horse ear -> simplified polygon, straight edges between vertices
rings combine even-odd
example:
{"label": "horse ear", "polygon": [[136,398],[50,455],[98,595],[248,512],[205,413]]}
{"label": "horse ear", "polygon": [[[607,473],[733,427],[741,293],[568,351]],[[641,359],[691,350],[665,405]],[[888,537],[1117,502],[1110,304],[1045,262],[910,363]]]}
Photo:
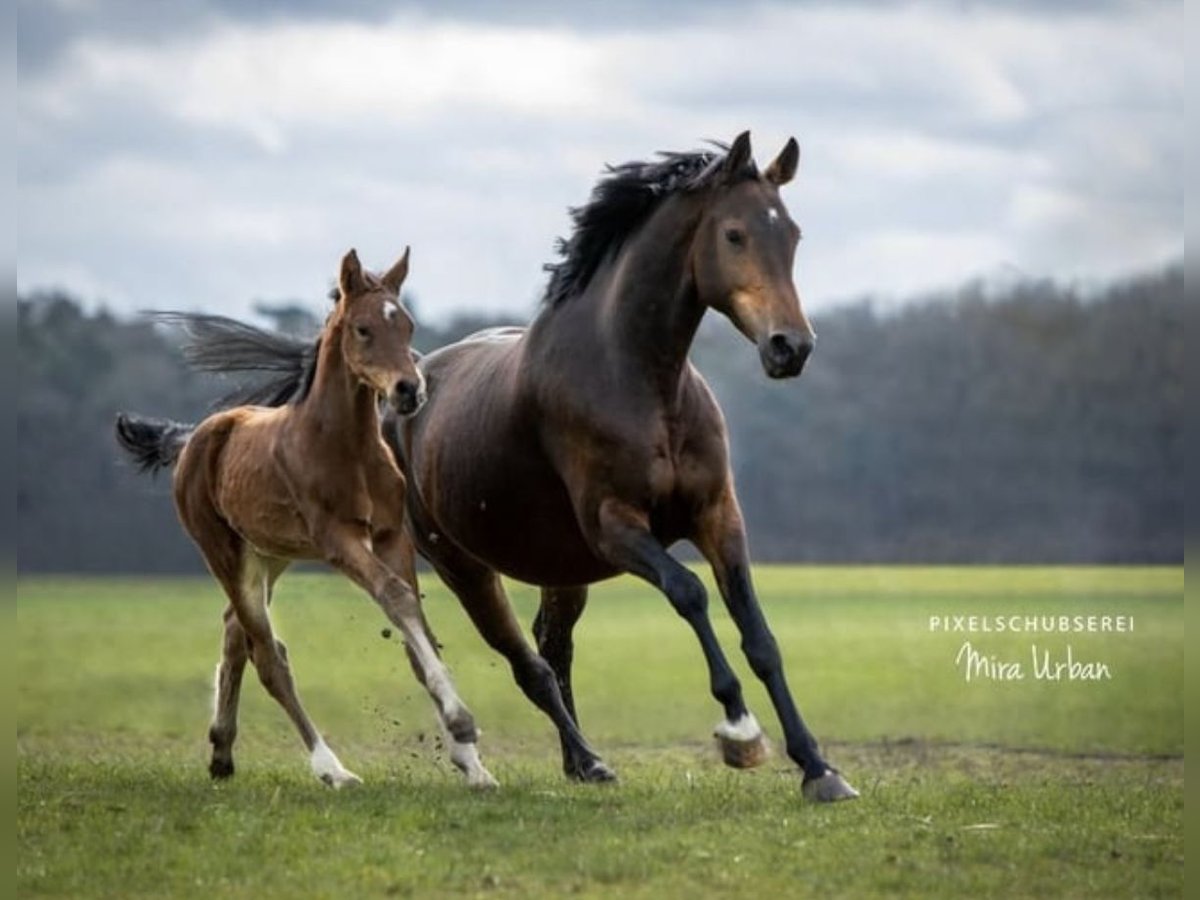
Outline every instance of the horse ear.
{"label": "horse ear", "polygon": [[799,159],[799,145],[793,136],[788,141],[784,148],[776,158],[768,167],[764,174],[766,179],[778,186],[784,185],[792,180],[797,170]]}
{"label": "horse ear", "polygon": [[342,259],[339,280],[339,286],[342,297],[352,296],[363,292],[365,288],[365,281],[361,265],[355,249],[351,248]]}
{"label": "horse ear", "polygon": [[726,155],[723,167],[723,174],[727,179],[736,177],[742,173],[747,166],[751,164],[752,152],[751,148],[750,133],[747,129],[737,136]]}
{"label": "horse ear", "polygon": [[410,248],[406,246],[403,255],[383,277],[383,284],[390,292],[398,296],[402,285],[408,273],[409,265]]}

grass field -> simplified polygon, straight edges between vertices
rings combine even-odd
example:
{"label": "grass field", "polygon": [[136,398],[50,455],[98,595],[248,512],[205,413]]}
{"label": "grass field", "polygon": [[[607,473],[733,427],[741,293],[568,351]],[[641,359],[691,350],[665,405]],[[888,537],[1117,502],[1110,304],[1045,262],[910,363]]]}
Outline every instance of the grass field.
{"label": "grass field", "polygon": [[[221,897],[509,896],[1132,897],[1181,896],[1183,876],[1183,573],[1181,569],[759,568],[759,587],[802,709],[832,759],[863,794],[857,802],[820,808],[801,801],[797,773],[780,756],[752,773],[722,767],[708,737],[718,717],[695,639],[662,599],[631,579],[599,586],[577,631],[576,692],[585,734],[622,776],[616,787],[572,786],[559,774],[558,741],[435,579],[426,580],[427,606],[462,694],[481,724],[484,759],[504,787],[486,796],[468,792],[437,747],[432,712],[379,612],[346,581],[316,574],[284,576],[274,606],[306,706],[346,764],[367,780],[361,788],[334,793],[311,778],[300,740],[248,673],[233,780],[209,783],[205,735],[221,605],[215,584],[205,579],[19,579],[17,617],[17,888],[20,896]],[[1132,615],[1133,632],[1023,635],[931,632],[930,616]],[[1055,657],[1105,663],[1112,678],[1098,681],[1038,680],[1030,663],[1031,643]],[[1024,681],[966,680],[955,658],[965,639],[987,657],[1024,662]],[[779,732],[763,693],[745,668],[728,617],[715,601],[713,617],[743,679],[750,705],[774,738]],[[532,618],[535,593],[513,589],[524,622]]]}

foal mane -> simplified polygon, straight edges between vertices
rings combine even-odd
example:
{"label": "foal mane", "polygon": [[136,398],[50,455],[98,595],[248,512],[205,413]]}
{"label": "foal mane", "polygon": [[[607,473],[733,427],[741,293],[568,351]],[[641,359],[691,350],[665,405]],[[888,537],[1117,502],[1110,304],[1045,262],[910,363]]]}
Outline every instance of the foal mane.
{"label": "foal mane", "polygon": [[320,336],[308,341],[264,330],[224,316],[196,313],[152,311],[147,314],[154,321],[182,328],[186,338],[182,346],[183,356],[190,367],[198,371],[221,374],[252,373],[256,380],[241,384],[214,402],[215,409],[244,405],[280,406],[298,403],[306,397],[312,387],[321,340]]}
{"label": "foal mane", "polygon": [[[244,405],[280,406],[298,404],[309,395],[314,382],[320,349],[329,321],[328,317],[320,335],[307,340],[265,330],[224,316],[199,313],[161,311],[148,311],[147,315],[154,321],[182,328],[186,338],[181,348],[185,359],[194,370],[219,374],[250,373],[251,380],[238,386],[213,402],[216,409]],[[374,290],[383,287],[382,278],[364,269],[363,275],[369,289]],[[333,286],[327,294],[335,302],[340,298],[339,287]]]}
{"label": "foal mane", "polygon": [[[686,152],[659,152],[655,161],[634,161],[615,166],[608,165],[585,205],[568,209],[575,228],[569,238],[558,238],[555,248],[561,260],[543,265],[550,276],[543,299],[543,305],[553,308],[582,292],[607,256],[619,250],[624,241],[671,195],[699,190],[714,183],[721,172],[728,145],[710,140],[716,149]],[[747,170],[746,177],[758,174]]]}

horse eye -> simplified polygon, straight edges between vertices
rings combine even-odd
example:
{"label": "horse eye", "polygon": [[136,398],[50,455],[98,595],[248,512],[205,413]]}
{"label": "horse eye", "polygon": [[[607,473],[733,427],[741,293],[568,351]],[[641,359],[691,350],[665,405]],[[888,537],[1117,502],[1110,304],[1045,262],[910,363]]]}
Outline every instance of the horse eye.
{"label": "horse eye", "polygon": [[745,237],[744,233],[740,229],[730,228],[725,231],[724,236],[729,243],[736,245],[740,245],[744,243]]}
{"label": "horse eye", "polygon": [[358,338],[365,340],[369,338],[371,334],[370,329],[364,325],[356,325],[354,328],[355,333]]}

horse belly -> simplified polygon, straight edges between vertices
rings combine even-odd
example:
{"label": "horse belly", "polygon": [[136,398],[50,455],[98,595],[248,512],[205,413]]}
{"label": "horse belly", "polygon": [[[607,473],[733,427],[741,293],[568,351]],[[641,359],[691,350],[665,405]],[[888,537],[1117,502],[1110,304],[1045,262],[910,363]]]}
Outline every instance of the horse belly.
{"label": "horse belly", "polygon": [[559,476],[544,453],[519,395],[519,347],[515,331],[487,340],[466,341],[432,354],[424,363],[430,391],[430,402],[408,425],[417,501],[424,509],[428,534],[415,535],[420,552],[441,565],[453,565],[455,548],[502,574],[536,585],[582,584],[608,577],[614,570],[594,556],[580,531],[572,505]]}
{"label": "horse belly", "polygon": [[460,446],[440,454],[438,470],[430,484],[433,490],[422,487],[423,497],[441,532],[418,537],[423,554],[437,558],[439,540],[447,540],[489,567],[517,580],[537,585],[587,584],[613,575],[615,570],[592,553],[580,530],[569,497],[556,474],[536,451],[495,457]]}

